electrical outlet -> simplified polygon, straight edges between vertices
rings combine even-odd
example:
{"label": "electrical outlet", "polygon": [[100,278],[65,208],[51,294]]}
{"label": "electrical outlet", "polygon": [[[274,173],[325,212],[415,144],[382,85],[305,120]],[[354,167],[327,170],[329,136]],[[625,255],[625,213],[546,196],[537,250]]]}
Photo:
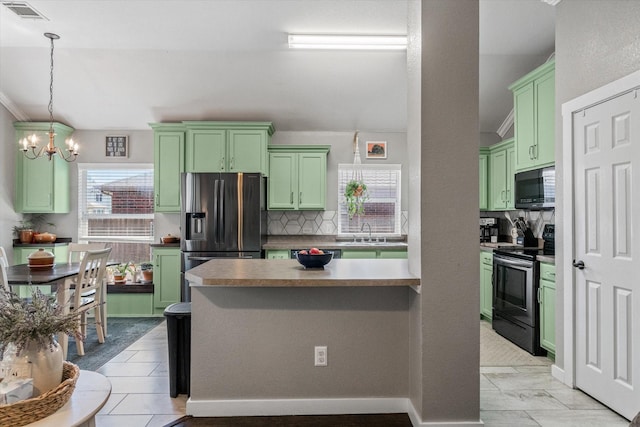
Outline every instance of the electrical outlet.
{"label": "electrical outlet", "polygon": [[327,346],[315,346],[315,351],[314,366],[327,366],[328,362],[327,351]]}

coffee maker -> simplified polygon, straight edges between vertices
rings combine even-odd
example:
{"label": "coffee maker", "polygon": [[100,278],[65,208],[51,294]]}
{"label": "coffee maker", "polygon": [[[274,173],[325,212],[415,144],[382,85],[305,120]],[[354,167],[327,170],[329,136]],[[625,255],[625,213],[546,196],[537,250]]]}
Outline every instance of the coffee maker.
{"label": "coffee maker", "polygon": [[480,243],[484,243],[489,242],[496,243],[498,242],[499,228],[499,222],[498,218],[480,218],[479,221],[480,239]]}

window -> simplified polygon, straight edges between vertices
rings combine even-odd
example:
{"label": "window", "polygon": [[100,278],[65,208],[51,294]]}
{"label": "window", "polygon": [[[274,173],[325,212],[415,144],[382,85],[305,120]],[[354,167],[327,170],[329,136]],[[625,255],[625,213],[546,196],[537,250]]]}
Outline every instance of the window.
{"label": "window", "polygon": [[118,261],[139,263],[150,259],[149,243],[153,242],[154,197],[153,180],[153,164],[124,164],[120,165],[102,164],[78,164],[79,189],[78,206],[79,221],[78,242],[104,242],[112,249],[111,258]]}
{"label": "window", "polygon": [[[399,236],[401,232],[401,165],[368,165],[338,164],[338,234],[354,235],[368,235],[369,231],[367,224],[371,227],[371,234],[378,236]],[[348,182],[360,174],[366,186],[369,198],[364,202],[364,215],[355,215],[350,220],[344,194]]]}

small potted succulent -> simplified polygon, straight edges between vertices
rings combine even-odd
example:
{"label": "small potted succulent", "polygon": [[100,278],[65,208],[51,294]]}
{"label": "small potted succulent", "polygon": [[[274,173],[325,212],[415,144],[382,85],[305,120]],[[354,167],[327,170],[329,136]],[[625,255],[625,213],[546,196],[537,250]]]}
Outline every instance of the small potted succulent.
{"label": "small potted succulent", "polygon": [[153,264],[149,262],[145,262],[140,264],[140,269],[142,273],[143,279],[146,282],[151,282],[153,279]]}
{"label": "small potted succulent", "polygon": [[126,276],[128,271],[133,275],[135,272],[135,265],[131,262],[124,263],[111,267],[111,271],[114,279],[114,283],[122,284],[126,282]]}

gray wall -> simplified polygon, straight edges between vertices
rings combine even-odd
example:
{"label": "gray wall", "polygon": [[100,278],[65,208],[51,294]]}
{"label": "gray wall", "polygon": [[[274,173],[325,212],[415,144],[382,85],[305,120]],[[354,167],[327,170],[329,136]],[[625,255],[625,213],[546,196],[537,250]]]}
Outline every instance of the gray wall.
{"label": "gray wall", "polygon": [[0,103],[0,145],[2,152],[0,156],[0,246],[4,247],[10,260],[13,258],[12,243],[12,227],[16,226],[21,216],[15,213],[13,208],[15,179],[15,156],[18,151],[18,145],[15,139],[15,132],[12,124],[15,120],[12,114]]}
{"label": "gray wall", "polygon": [[[236,288],[192,287],[193,323],[216,326],[211,328],[201,327],[192,330],[192,372],[199,372],[191,377],[191,398],[196,400],[235,399],[406,397],[408,392],[407,366],[408,362],[408,293],[413,291],[406,288]],[[328,367],[314,367],[314,346],[327,345]]]}
{"label": "gray wall", "polygon": [[[557,199],[562,200],[564,192],[562,177],[564,165],[572,161],[562,157],[562,119],[561,110],[562,104],[581,95],[640,69],[640,38],[638,26],[640,19],[640,2],[624,0],[563,0],[556,7],[556,161]],[[569,285],[564,278],[562,266],[571,261],[565,259],[559,249],[556,254],[557,271],[556,276],[556,300],[557,304],[556,319],[563,319],[564,287]],[[560,367],[564,367],[564,332],[560,321],[556,330],[556,364]],[[564,213],[560,204],[556,206],[556,246],[560,248],[572,242],[564,242],[562,238]]]}
{"label": "gray wall", "polygon": [[421,236],[421,302],[412,304],[411,320],[420,317],[420,366],[411,372],[411,376],[420,375],[421,390],[418,396],[410,396],[425,422],[463,421],[477,422],[479,418],[479,291],[478,280],[479,262],[477,240],[469,238],[476,235],[478,212],[478,34],[478,0],[459,1],[423,0],[421,9],[422,61],[420,82],[421,88],[420,106],[421,182],[419,193],[410,192],[410,201],[420,201]]}

